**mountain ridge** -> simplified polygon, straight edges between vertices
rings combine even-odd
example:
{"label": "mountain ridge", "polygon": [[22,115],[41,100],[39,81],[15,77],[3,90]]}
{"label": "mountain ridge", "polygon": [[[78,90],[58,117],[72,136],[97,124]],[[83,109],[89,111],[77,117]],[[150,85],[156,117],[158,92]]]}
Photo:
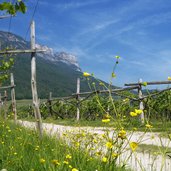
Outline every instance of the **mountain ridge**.
{"label": "mountain ridge", "polygon": [[[53,96],[65,96],[70,95],[76,91],[76,83],[77,77],[82,77],[82,73],[77,60],[76,56],[73,55],[66,52],[55,52],[52,48],[36,44],[36,48],[45,48],[50,51],[43,53],[39,53],[36,55],[37,75],[37,80],[38,94],[40,98],[48,98],[49,92],[52,92]],[[15,58],[15,62],[14,66],[11,71],[14,73],[14,77],[16,86],[16,96],[18,99],[31,98],[31,72],[30,68],[31,68],[30,64],[31,54],[18,54]],[[1,49],[5,49],[5,47],[16,49],[30,49],[30,43],[26,41],[21,37],[11,33],[3,32],[5,31],[0,31],[0,39]],[[82,78],[81,85],[81,91],[86,91],[88,88],[87,82]]]}

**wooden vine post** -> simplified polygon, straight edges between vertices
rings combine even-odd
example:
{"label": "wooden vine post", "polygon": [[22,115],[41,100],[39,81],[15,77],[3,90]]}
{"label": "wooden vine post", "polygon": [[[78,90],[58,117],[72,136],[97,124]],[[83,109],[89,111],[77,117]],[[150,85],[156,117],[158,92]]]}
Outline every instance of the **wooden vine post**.
{"label": "wooden vine post", "polygon": [[[145,120],[144,115],[144,111],[143,113],[144,107],[143,102],[144,101],[140,100],[139,109],[143,111],[142,112],[140,115],[140,119],[142,124],[144,124]],[[142,79],[139,79],[139,86],[138,91],[138,95],[140,99],[143,97],[142,90]]]}
{"label": "wooden vine post", "polygon": [[50,92],[49,95],[48,104],[49,102],[49,116],[52,116],[53,115],[52,108],[52,92]]}
{"label": "wooden vine post", "polygon": [[11,93],[12,107],[12,111],[14,115],[14,122],[18,121],[17,120],[17,116],[16,103],[15,95],[15,91],[14,87],[15,87],[14,81],[14,77],[12,72],[10,76],[12,77],[10,77],[11,81]]}
{"label": "wooden vine post", "polygon": [[[36,77],[36,55],[35,57],[36,53],[34,52],[32,52],[31,55],[31,80],[32,94],[33,106],[35,118],[36,119],[37,129],[38,129],[40,138],[42,138],[43,132],[42,126],[42,122],[39,106],[37,90]],[[35,25],[34,21],[32,21],[31,26],[31,49],[34,50],[35,50]]]}
{"label": "wooden vine post", "polygon": [[80,105],[79,100],[80,86],[80,78],[77,78],[77,94],[76,98],[77,102],[77,115],[76,120],[79,121],[80,117]]}
{"label": "wooden vine post", "polygon": [[4,105],[3,103],[4,109],[4,120],[8,119],[7,118],[7,91],[5,89],[4,94]]}
{"label": "wooden vine post", "polygon": [[2,113],[2,103],[1,92],[0,95],[0,116]]}

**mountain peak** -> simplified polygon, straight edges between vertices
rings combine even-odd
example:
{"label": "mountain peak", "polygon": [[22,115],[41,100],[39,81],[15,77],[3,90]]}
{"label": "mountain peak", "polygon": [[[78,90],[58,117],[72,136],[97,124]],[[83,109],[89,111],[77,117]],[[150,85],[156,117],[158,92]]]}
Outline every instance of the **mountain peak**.
{"label": "mountain peak", "polygon": [[36,48],[39,49],[45,50],[47,51],[38,54],[38,56],[44,58],[44,59],[54,63],[61,62],[71,66],[73,66],[74,69],[78,71],[82,71],[81,70],[78,63],[77,58],[76,56],[69,53],[63,52],[56,52],[51,48],[47,47],[49,46],[44,46],[37,44],[36,43]]}

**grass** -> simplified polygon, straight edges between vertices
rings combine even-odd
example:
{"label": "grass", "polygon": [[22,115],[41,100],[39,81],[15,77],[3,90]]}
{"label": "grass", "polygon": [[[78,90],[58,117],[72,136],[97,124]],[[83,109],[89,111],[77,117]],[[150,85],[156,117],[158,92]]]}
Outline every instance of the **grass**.
{"label": "grass", "polygon": [[28,130],[12,123],[8,122],[1,121],[0,124],[0,169],[6,169],[12,171],[17,171],[15,170],[22,171],[77,171],[74,168],[80,171],[96,171],[94,170],[103,171],[111,171],[118,170],[122,171],[126,169],[122,168],[118,168],[109,166],[105,163],[102,162],[99,158],[90,156],[89,154],[79,148],[74,148],[69,146],[64,142],[60,139],[56,139],[56,137],[49,137],[45,133],[41,141],[35,131]]}

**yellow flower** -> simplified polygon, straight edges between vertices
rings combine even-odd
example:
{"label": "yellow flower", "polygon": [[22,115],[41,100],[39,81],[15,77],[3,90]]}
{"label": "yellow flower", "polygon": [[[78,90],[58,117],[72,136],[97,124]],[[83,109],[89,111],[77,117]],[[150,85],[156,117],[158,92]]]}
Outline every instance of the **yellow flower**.
{"label": "yellow flower", "polygon": [[112,73],[112,78],[115,78],[116,76],[116,75],[113,71]]}
{"label": "yellow flower", "polygon": [[63,161],[64,164],[68,165],[70,163],[67,161]]}
{"label": "yellow flower", "polygon": [[105,114],[104,115],[105,120],[106,119],[110,119],[112,117],[107,113]]}
{"label": "yellow flower", "polygon": [[147,82],[143,82],[142,84],[143,86],[147,86]]}
{"label": "yellow flower", "polygon": [[101,82],[99,84],[100,86],[104,86],[105,84]]}
{"label": "yellow flower", "polygon": [[126,98],[122,100],[124,101],[123,102],[127,103],[127,102],[131,101],[127,98]]}
{"label": "yellow flower", "polygon": [[116,153],[112,153],[112,157],[115,158],[119,155]]}
{"label": "yellow flower", "polygon": [[111,149],[113,146],[111,142],[107,142],[106,145],[107,148]]}
{"label": "yellow flower", "polygon": [[153,126],[149,124],[144,125],[147,127],[145,128],[152,128]]}
{"label": "yellow flower", "polygon": [[143,110],[137,109],[135,109],[135,113],[140,114],[144,111]]}
{"label": "yellow flower", "polygon": [[107,158],[105,157],[103,157],[102,160],[102,162],[106,163],[107,162]]}
{"label": "yellow flower", "polygon": [[169,76],[168,75],[168,80],[171,81],[171,77]]}
{"label": "yellow flower", "polygon": [[72,169],[72,165],[67,166]]}
{"label": "yellow flower", "polygon": [[78,147],[80,146],[80,143],[79,142],[75,142],[75,146]]}
{"label": "yellow flower", "polygon": [[40,163],[44,164],[45,163],[45,159],[42,158],[38,161],[40,161]]}
{"label": "yellow flower", "polygon": [[104,123],[106,123],[110,122],[110,119],[102,119],[103,124]]}
{"label": "yellow flower", "polygon": [[71,155],[67,154],[66,157],[66,159],[71,159],[73,157]]}
{"label": "yellow flower", "polygon": [[73,167],[72,171],[80,171],[78,169],[74,168]]}
{"label": "yellow flower", "polygon": [[99,142],[95,139],[93,139],[93,141],[95,144]]}
{"label": "yellow flower", "polygon": [[134,151],[135,151],[138,146],[139,145],[135,142],[131,142],[130,145],[130,146],[133,152]]}
{"label": "yellow flower", "polygon": [[123,128],[120,132],[119,130],[118,136],[119,138],[124,139],[126,138],[126,132]]}
{"label": "yellow flower", "polygon": [[83,72],[83,76],[85,77],[89,77],[91,75],[87,72]]}
{"label": "yellow flower", "polygon": [[103,152],[99,151],[95,153],[97,155],[95,156],[100,156],[102,153]]}
{"label": "yellow flower", "polygon": [[51,161],[53,165],[54,163],[55,167],[56,165],[60,165],[60,162],[57,160],[55,159]]}
{"label": "yellow flower", "polygon": [[116,59],[120,59],[120,56],[115,56]]}
{"label": "yellow flower", "polygon": [[137,129],[138,128],[134,127],[133,130],[136,131]]}
{"label": "yellow flower", "polygon": [[130,115],[133,117],[137,116],[137,113],[133,112],[130,112]]}

